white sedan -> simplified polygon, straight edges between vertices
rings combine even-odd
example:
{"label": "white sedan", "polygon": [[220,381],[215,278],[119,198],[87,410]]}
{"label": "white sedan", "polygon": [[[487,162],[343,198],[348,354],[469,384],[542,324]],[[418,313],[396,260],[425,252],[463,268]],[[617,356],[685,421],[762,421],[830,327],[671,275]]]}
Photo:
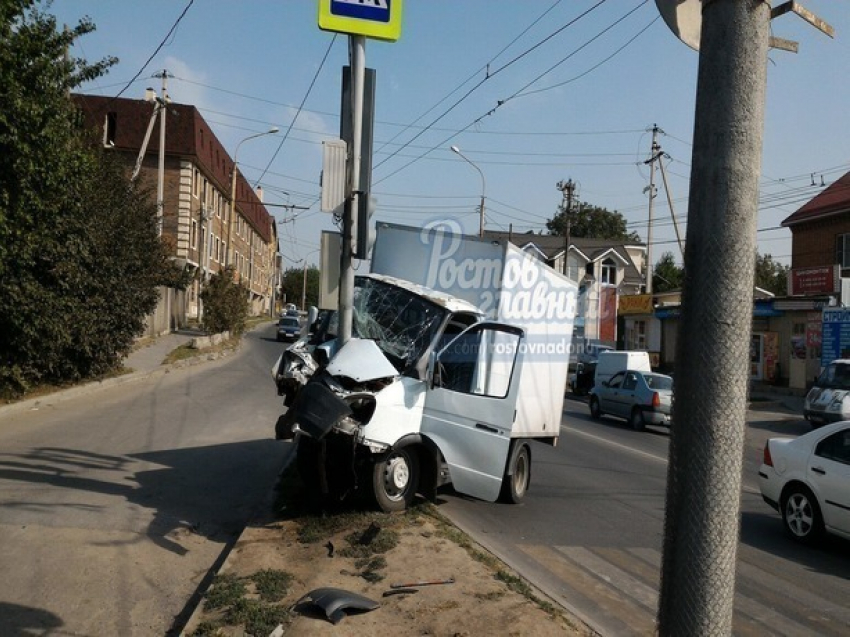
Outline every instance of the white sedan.
{"label": "white sedan", "polygon": [[831,424],[805,434],[795,439],[770,438],[765,445],[763,463],[759,471],[760,488],[764,500],[781,514],[786,531],[796,540],[806,543],[816,543],[826,531],[850,540],[850,420]]}

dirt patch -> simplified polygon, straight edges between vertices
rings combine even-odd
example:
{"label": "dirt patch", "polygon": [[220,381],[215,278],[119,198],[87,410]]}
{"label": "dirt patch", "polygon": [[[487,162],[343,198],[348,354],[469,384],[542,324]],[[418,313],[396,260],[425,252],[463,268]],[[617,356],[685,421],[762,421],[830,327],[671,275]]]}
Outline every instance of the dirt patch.
{"label": "dirt patch", "polygon": [[[286,635],[346,635],[355,636],[440,635],[461,636],[486,635],[589,635],[593,632],[540,595],[503,564],[442,518],[432,505],[423,502],[406,513],[389,514],[348,511],[320,515],[300,514],[248,527],[228,557],[216,581],[185,630],[186,635],[268,635],[280,622]],[[347,612],[335,626],[319,608],[300,601],[313,590],[328,587],[344,589],[378,603],[376,610]],[[262,599],[256,583],[271,572],[285,582],[277,600]]]}

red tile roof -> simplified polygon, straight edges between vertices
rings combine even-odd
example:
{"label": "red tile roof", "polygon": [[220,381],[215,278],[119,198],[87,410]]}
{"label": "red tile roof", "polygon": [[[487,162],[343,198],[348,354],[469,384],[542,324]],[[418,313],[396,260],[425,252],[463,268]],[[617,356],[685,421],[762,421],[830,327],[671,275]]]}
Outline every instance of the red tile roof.
{"label": "red tile roof", "polygon": [[[229,155],[199,112],[194,106],[172,103],[167,107],[166,134],[166,154],[170,156],[188,157],[201,167],[205,174],[229,200],[231,189],[231,173],[233,162]],[[82,111],[88,126],[101,130],[107,113],[115,113],[117,122],[114,142],[116,150],[139,153],[153,109],[153,104],[142,100],[90,95],[72,94],[72,98]],[[237,181],[236,206],[266,244],[272,240],[271,230],[274,220],[244,176],[238,171]],[[159,148],[159,121],[156,122],[145,154],[157,156]]]}
{"label": "red tile roof", "polygon": [[784,220],[781,225],[786,227],[800,223],[811,221],[829,215],[844,212],[850,212],[850,172],[848,172]]}

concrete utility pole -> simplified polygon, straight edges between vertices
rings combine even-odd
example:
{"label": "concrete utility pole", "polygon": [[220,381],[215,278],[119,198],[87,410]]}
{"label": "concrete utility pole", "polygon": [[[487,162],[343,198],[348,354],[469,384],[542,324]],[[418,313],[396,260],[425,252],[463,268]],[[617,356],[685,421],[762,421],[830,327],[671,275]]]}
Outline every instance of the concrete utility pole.
{"label": "concrete utility pole", "polygon": [[571,178],[565,182],[560,180],[556,187],[562,192],[563,200],[562,207],[563,207],[565,222],[565,234],[564,255],[563,274],[569,278],[568,262],[569,250],[571,238],[571,217],[575,185]]}
{"label": "concrete utility pole", "polygon": [[699,63],[682,310],[676,360],[683,362],[676,375],[675,401],[669,455],[665,528],[658,626],[660,636],[730,635],[732,625],[749,365],[758,192],[763,135],[770,6],[765,0],[711,0],[703,2]]}
{"label": "concrete utility pole", "polygon": [[167,105],[170,101],[167,91],[167,82],[168,74],[167,70],[163,70],[153,76],[162,80],[162,84],[160,102],[160,129],[158,167],[157,211],[157,224],[158,236],[162,235],[164,215],[164,181],[165,159],[166,127]]}
{"label": "concrete utility pole", "polygon": [[646,162],[650,164],[650,183],[648,191],[649,193],[648,218],[646,255],[646,277],[645,294],[652,294],[653,261],[652,260],[652,230],[654,206],[654,202],[656,195],[656,190],[654,181],[655,169],[655,162],[660,148],[657,142],[657,136],[660,129],[654,124],[652,131],[652,141],[650,159]]}

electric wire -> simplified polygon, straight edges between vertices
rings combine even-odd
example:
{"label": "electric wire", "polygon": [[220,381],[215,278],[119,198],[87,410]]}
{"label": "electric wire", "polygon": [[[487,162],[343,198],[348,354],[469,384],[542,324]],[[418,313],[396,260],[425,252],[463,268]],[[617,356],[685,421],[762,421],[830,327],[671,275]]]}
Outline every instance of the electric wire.
{"label": "electric wire", "polygon": [[[491,73],[488,72],[486,76],[444,111],[435,119],[395,152],[374,166],[374,171],[391,159],[408,145],[417,139],[469,97],[475,91],[486,82],[508,68],[546,42],[591,13],[608,0],[600,0],[596,4],[574,18],[545,38],[509,61]],[[410,163],[404,165],[402,169],[408,167]],[[394,175],[397,171],[390,175]]]}
{"label": "electric wire", "polygon": [[335,32],[322,59],[298,108],[298,109],[272,157],[258,179],[260,182],[278,155],[301,111],[313,88],[318,77],[321,72],[333,46],[336,40],[337,35]]}
{"label": "electric wire", "polygon": [[189,1],[166,35],[154,51],[131,80],[119,92],[113,99],[119,98],[137,79],[163,47],[169,39],[194,2],[194,0],[189,0]]}

